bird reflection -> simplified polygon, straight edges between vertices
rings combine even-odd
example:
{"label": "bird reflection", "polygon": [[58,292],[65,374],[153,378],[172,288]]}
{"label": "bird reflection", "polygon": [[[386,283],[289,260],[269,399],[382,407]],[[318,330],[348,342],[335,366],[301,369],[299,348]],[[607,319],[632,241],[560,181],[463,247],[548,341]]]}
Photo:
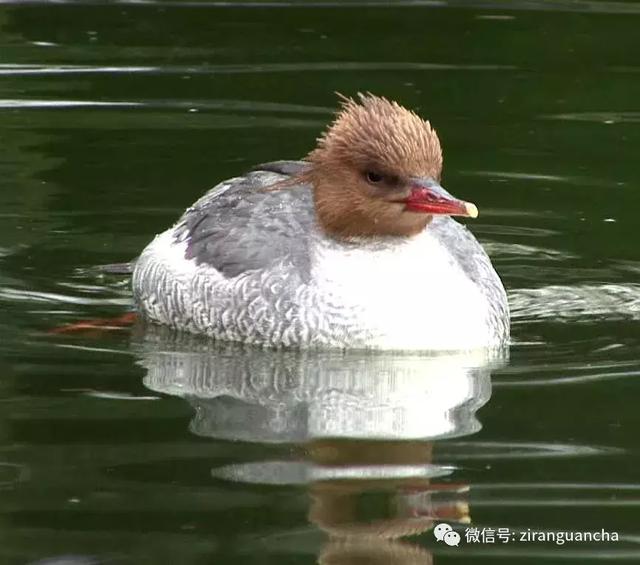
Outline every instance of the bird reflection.
{"label": "bird reflection", "polygon": [[194,336],[175,334],[163,328],[152,328],[139,342],[140,362],[148,371],[143,383],[152,390],[184,398],[196,409],[191,425],[192,433],[207,437],[267,444],[283,444],[292,448],[264,460],[235,462],[212,469],[214,478],[249,484],[274,485],[306,485],[309,495],[308,521],[326,533],[327,540],[318,554],[319,564],[389,563],[433,563],[428,548],[402,539],[429,531],[437,521],[465,523],[469,521],[468,486],[451,480],[455,468],[434,459],[434,440],[471,434],[481,429],[474,413],[489,400],[491,392],[490,371],[505,360],[503,350],[432,356],[401,352],[268,350],[235,344],[215,344]]}

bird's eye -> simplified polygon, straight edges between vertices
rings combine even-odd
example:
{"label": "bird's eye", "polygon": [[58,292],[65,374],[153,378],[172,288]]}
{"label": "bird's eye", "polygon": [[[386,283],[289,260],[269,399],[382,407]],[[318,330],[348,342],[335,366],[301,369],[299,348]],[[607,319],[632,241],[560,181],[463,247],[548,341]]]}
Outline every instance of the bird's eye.
{"label": "bird's eye", "polygon": [[375,184],[379,183],[383,180],[383,176],[380,174],[374,171],[367,171],[366,173],[366,177],[367,181],[373,184]]}

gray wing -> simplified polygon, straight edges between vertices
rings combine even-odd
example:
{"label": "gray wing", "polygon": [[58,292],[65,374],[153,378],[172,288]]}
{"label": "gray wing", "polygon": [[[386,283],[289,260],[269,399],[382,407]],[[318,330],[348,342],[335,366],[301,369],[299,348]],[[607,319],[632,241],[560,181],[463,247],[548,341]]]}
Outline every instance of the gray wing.
{"label": "gray wing", "polygon": [[288,255],[293,259],[304,256],[307,235],[313,219],[313,210],[311,188],[308,184],[297,183],[270,190],[273,185],[303,172],[309,165],[301,161],[279,161],[261,165],[245,175],[221,183],[209,191],[184,213],[175,230],[176,241],[187,241],[186,257],[200,264],[210,265],[228,277],[233,277],[252,269],[264,268]]}

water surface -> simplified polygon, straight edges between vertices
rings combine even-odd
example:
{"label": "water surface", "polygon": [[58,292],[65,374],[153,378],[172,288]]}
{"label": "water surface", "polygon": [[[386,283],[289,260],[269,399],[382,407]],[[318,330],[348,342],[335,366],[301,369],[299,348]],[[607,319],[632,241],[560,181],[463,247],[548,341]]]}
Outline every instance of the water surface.
{"label": "water surface", "polygon": [[[115,2],[2,2],[0,12],[0,562],[5,563],[316,563],[545,563],[640,559],[637,398],[640,369],[640,253],[637,242],[640,69],[636,56],[640,8],[634,2],[439,2]],[[130,260],[207,188],[262,161],[303,156],[332,115],[337,92],[369,91],[395,98],[433,121],[445,148],[444,184],[453,194],[478,203],[481,218],[468,224],[489,252],[510,293],[514,338],[507,358],[431,357],[393,354],[264,352],[146,328],[72,336],[47,333],[62,323],[124,313],[132,306],[127,279],[101,274],[96,265]],[[469,526],[487,532],[607,531],[619,534],[616,543],[466,541]],[[432,527],[446,521],[464,537],[458,548],[436,541]]]}

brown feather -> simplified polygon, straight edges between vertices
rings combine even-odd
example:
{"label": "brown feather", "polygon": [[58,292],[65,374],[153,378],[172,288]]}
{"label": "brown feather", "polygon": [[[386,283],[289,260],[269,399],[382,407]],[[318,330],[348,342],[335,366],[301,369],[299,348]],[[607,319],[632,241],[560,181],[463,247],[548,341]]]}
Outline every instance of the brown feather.
{"label": "brown feather", "polygon": [[318,220],[327,233],[339,238],[382,236],[410,236],[421,232],[431,219],[429,215],[407,212],[404,206],[380,193],[367,184],[365,176],[369,169],[398,180],[397,192],[402,192],[404,180],[414,176],[440,179],[442,165],[442,153],[438,136],[428,122],[395,102],[369,94],[359,94],[359,101],[342,97],[341,107],[335,120],[318,140],[317,146],[306,158],[313,166],[309,173],[314,189],[314,198]]}

